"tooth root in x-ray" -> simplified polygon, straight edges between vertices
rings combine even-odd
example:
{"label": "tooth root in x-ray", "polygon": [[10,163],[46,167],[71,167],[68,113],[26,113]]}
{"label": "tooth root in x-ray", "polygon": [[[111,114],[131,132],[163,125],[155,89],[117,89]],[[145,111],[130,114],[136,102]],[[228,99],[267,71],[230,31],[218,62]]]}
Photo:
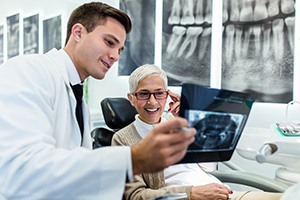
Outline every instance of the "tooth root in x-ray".
{"label": "tooth root in x-ray", "polygon": [[[294,47],[295,0],[223,0],[223,55],[224,67],[227,74],[233,73],[235,77],[230,79],[222,78],[222,84],[231,89],[239,88],[241,90],[254,90],[258,88],[264,92],[279,93],[289,92],[290,86],[286,81],[282,81],[284,86],[277,87],[278,91],[273,89],[272,80],[276,77],[271,77],[265,85],[249,80],[248,71],[252,73],[257,73],[257,75],[251,75],[260,80],[259,76],[268,77],[267,71],[270,72],[270,66],[274,66],[273,71],[273,75],[277,73],[282,65],[290,65],[284,68],[292,69],[292,59]],[[165,43],[165,55],[167,55],[163,62],[175,65],[168,73],[173,75],[178,78],[188,79],[195,82],[203,78],[205,73],[201,74],[205,68],[203,65],[205,60],[210,60],[210,54],[206,52],[210,46],[211,41],[208,39],[211,35],[205,36],[205,32],[210,32],[211,24],[212,5],[212,0],[172,0],[164,9],[171,8],[170,16],[165,18],[170,26],[172,33],[168,33],[168,39]],[[203,29],[200,35],[195,34],[191,34],[191,27],[202,27]],[[182,73],[183,70],[176,70],[182,67],[190,69],[187,74]],[[234,83],[243,79],[243,83],[238,86]],[[237,74],[233,72],[243,68],[241,73]],[[286,70],[286,76],[292,80],[289,72]],[[205,63],[207,67],[209,71],[209,63]],[[201,66],[201,70],[195,69]],[[190,76],[187,78],[183,75]]]}

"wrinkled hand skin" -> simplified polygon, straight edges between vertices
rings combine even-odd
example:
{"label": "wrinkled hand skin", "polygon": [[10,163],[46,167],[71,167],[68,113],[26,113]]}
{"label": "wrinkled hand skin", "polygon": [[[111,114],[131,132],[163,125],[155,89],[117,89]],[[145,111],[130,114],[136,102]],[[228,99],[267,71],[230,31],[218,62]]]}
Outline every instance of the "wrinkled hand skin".
{"label": "wrinkled hand skin", "polygon": [[227,187],[221,184],[213,183],[211,184],[210,184],[199,186],[193,186],[190,193],[190,199],[193,200],[227,200],[230,194],[234,193]]}
{"label": "wrinkled hand skin", "polygon": [[131,147],[131,151],[133,171],[134,175],[142,173],[148,173],[157,172],[167,167],[180,161],[184,156],[189,145],[194,141],[194,137],[196,133],[196,129],[192,128],[182,129],[188,126],[188,123],[186,119],[178,117],[175,118],[167,122],[162,123],[154,127],[148,135],[142,140],[137,144]]}

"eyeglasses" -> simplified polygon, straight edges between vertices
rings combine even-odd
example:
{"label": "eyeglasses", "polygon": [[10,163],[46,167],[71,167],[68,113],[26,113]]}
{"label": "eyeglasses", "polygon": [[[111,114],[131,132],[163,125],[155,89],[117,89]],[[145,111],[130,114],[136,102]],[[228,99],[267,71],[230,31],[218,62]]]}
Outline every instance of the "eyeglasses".
{"label": "eyeglasses", "polygon": [[146,91],[142,91],[144,92],[140,92],[132,93],[132,95],[137,96],[135,97],[139,100],[146,100],[150,99],[151,95],[153,94],[155,98],[156,99],[160,100],[162,99],[166,99],[168,95],[168,92],[166,91],[161,91],[153,92],[153,93]]}

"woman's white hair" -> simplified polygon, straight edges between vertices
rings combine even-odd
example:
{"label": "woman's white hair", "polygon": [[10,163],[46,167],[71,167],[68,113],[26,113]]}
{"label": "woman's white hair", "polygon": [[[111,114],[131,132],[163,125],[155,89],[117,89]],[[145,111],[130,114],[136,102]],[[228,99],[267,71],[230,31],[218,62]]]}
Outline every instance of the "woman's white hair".
{"label": "woman's white hair", "polygon": [[160,68],[157,66],[153,64],[145,64],[135,69],[131,74],[129,78],[129,87],[130,93],[134,93],[140,81],[148,77],[150,77],[153,75],[159,75],[164,82],[165,89],[167,89],[167,76],[165,72]]}

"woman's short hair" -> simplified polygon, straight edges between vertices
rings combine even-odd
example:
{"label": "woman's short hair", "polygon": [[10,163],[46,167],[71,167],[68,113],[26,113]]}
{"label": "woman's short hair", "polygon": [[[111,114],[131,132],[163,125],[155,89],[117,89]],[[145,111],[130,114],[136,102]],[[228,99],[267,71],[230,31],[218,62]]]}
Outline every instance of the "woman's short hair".
{"label": "woman's short hair", "polygon": [[135,69],[131,74],[129,78],[129,87],[130,93],[134,93],[140,81],[148,77],[150,77],[154,75],[159,75],[164,82],[164,86],[166,90],[167,88],[167,76],[165,72],[160,68],[157,66],[153,64],[145,64]]}

